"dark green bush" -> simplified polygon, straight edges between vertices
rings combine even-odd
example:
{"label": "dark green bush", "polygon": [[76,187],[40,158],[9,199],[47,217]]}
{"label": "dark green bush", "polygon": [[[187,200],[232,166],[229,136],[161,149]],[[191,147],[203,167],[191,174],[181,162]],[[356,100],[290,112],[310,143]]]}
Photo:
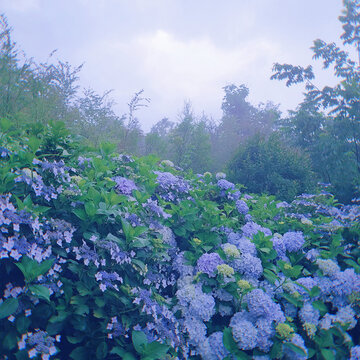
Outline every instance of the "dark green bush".
{"label": "dark green bush", "polygon": [[259,193],[268,193],[276,196],[283,200],[292,200],[295,196],[307,191],[313,190],[315,185],[313,172],[311,170],[311,164],[309,158],[299,150],[283,143],[277,135],[275,133],[267,139],[261,135],[256,135],[240,147],[238,151],[228,165],[228,171],[230,180],[245,185],[250,192]]}

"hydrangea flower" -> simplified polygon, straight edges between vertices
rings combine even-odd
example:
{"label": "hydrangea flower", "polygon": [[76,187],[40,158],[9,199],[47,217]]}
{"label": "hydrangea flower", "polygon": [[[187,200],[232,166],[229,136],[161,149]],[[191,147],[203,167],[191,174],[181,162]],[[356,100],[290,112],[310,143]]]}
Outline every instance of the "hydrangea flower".
{"label": "hydrangea flower", "polygon": [[230,321],[230,326],[232,330],[232,334],[234,339],[237,343],[238,347],[243,350],[249,350],[254,349],[257,345],[258,331],[254,325],[249,321],[243,318],[242,313],[236,313]]}
{"label": "hydrangea flower", "polygon": [[302,322],[305,323],[313,324],[313,325],[317,326],[319,321],[320,315],[319,311],[312,306],[311,303],[306,302],[299,312],[299,316]]}
{"label": "hydrangea flower", "polygon": [[188,311],[189,315],[200,319],[204,321],[209,321],[211,318],[215,313],[215,302],[214,298],[210,295],[202,293],[193,298],[190,303]]}
{"label": "hydrangea flower", "polygon": [[264,233],[265,236],[269,236],[272,235],[272,231],[259,225],[252,221],[250,221],[246,223],[241,229],[243,233],[243,236],[251,238],[260,231]]}
{"label": "hydrangea flower", "polygon": [[222,259],[220,257],[218,253],[205,253],[198,259],[196,268],[197,270],[198,271],[206,274],[210,277],[215,277],[216,273],[217,266],[222,264],[224,263]]}
{"label": "hydrangea flower", "polygon": [[217,174],[216,172],[215,178],[216,176],[216,180],[224,179],[226,178],[226,174],[222,172],[218,172]]}
{"label": "hydrangea flower", "polygon": [[292,252],[299,251],[305,242],[305,240],[302,232],[300,231],[295,232],[289,231],[291,232],[287,232],[283,235],[282,240],[285,246],[287,251]]}
{"label": "hydrangea flower", "polygon": [[244,253],[246,254],[241,255],[239,259],[235,259],[232,263],[233,266],[236,271],[241,273],[242,274],[255,278],[259,278],[263,272],[263,269],[262,264],[260,259],[248,253]]}
{"label": "hydrangea flower", "polygon": [[284,347],[284,358],[290,360],[306,360],[308,357],[308,353],[303,338],[298,334],[296,334],[291,338],[290,343],[291,343],[304,351],[304,355],[301,355],[295,352],[291,349],[287,347]]}
{"label": "hydrangea flower", "polygon": [[212,354],[213,353],[214,360],[221,360],[225,358],[225,357],[229,355],[229,352],[225,347],[223,343],[223,334],[220,330],[210,335],[208,339]]}
{"label": "hydrangea flower", "polygon": [[229,257],[238,258],[240,256],[240,252],[239,251],[235,245],[228,243],[226,243],[222,245],[222,248],[225,254]]}
{"label": "hydrangea flower", "polygon": [[275,332],[274,327],[273,329],[272,321],[266,318],[260,318],[256,321],[255,326],[258,332],[257,341],[257,346],[261,351],[266,352],[266,353],[270,351],[271,346],[273,345],[273,341],[270,339],[274,336]]}
{"label": "hydrangea flower", "polygon": [[217,270],[219,274],[225,277],[231,277],[234,273],[234,269],[230,266],[226,264],[221,264],[217,266]]}
{"label": "hydrangea flower", "polygon": [[117,191],[121,194],[127,195],[131,195],[133,190],[137,190],[137,188],[134,182],[130,179],[124,178],[126,177],[117,176],[112,179],[114,180],[116,184],[115,187],[116,191]]}
{"label": "hydrangea flower", "polygon": [[167,219],[171,217],[171,215],[165,212],[161,206],[159,206],[157,200],[148,199],[146,203],[142,204],[142,206],[146,209],[147,209],[153,214],[160,218]]}
{"label": "hydrangea flower", "polygon": [[260,317],[265,317],[272,320],[276,322],[276,323],[285,321],[285,317],[281,309],[279,304],[274,303],[270,296],[260,289],[255,289],[246,295],[246,299],[248,306],[249,312],[255,316]]}
{"label": "hydrangea flower", "polygon": [[257,253],[256,247],[254,243],[253,243],[247,238],[243,236],[238,233],[230,232],[227,238],[228,242],[236,246],[242,254],[248,253],[255,256]]}
{"label": "hydrangea flower", "polygon": [[323,274],[332,277],[339,273],[340,272],[340,268],[337,263],[330,259],[318,259],[316,262],[316,263],[320,269],[321,271],[322,269]]}
{"label": "hydrangea flower", "polygon": [[200,320],[191,316],[186,316],[184,322],[184,327],[187,332],[188,333],[190,342],[195,345],[198,345],[202,342],[206,341],[206,332],[207,332],[205,324]]}
{"label": "hydrangea flower", "polygon": [[187,194],[190,189],[189,183],[185,180],[168,172],[164,172],[154,171],[157,176],[157,180],[156,181],[158,185],[158,189],[157,190],[162,198],[168,201],[173,201],[178,200],[178,196],[183,194]]}
{"label": "hydrangea flower", "polygon": [[217,183],[217,186],[222,190],[235,190],[235,185],[232,183],[224,179],[219,179]]}
{"label": "hydrangea flower", "polygon": [[245,201],[243,200],[237,200],[236,203],[236,207],[239,213],[243,215],[245,215],[249,212],[249,208]]}
{"label": "hydrangea flower", "polygon": [[352,347],[350,351],[350,359],[348,360],[360,360],[360,346],[358,345],[353,347]]}

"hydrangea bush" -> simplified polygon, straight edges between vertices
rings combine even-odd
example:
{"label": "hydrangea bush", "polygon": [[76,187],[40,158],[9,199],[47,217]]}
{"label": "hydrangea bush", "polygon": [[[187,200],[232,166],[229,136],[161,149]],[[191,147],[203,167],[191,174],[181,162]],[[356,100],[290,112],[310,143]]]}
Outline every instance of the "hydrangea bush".
{"label": "hydrangea bush", "polygon": [[290,203],[280,202],[273,197],[244,194],[241,187],[226,180],[224,174],[186,174],[172,166],[165,166],[152,157],[136,158],[116,153],[112,144],[102,144],[98,149],[86,148],[69,135],[61,125],[50,125],[44,129],[28,128],[23,131],[15,130],[2,119],[0,137],[0,349],[1,359],[118,359],[132,360],[137,359],[359,359],[360,268],[359,233],[360,208],[357,204],[342,206],[324,189],[317,194],[304,194]]}

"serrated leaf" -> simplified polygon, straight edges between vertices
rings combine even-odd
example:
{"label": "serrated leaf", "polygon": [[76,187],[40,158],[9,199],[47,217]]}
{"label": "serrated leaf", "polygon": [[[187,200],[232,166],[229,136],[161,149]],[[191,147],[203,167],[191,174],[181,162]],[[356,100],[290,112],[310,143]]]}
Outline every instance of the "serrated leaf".
{"label": "serrated leaf", "polygon": [[49,302],[50,300],[50,291],[48,287],[41,285],[30,285],[29,288],[33,295],[35,295],[40,299],[41,299],[45,300]]}

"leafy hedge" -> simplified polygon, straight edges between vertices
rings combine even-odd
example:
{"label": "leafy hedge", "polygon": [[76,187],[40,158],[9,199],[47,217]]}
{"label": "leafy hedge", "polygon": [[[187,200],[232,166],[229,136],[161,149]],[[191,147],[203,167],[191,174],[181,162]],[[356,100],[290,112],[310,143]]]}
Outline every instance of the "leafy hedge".
{"label": "leafy hedge", "polygon": [[137,158],[115,153],[112,144],[103,144],[97,149],[86,149],[59,124],[16,130],[5,120],[1,120],[0,145],[0,343],[2,358],[101,359],[280,359],[360,359],[358,318],[360,309],[359,206],[341,206],[324,190],[316,195],[303,194],[290,203],[280,202],[273,197],[242,194],[240,188],[226,180],[223,174],[205,174],[194,176],[182,173],[167,160],[158,164],[156,157]]}

